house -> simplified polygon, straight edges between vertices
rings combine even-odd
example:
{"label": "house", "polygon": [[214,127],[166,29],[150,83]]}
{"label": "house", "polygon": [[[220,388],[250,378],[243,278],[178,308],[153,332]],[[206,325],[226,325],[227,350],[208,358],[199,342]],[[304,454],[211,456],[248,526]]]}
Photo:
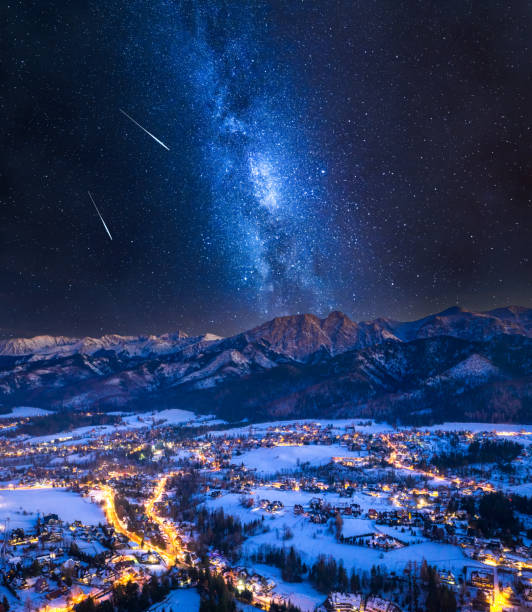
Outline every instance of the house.
{"label": "house", "polygon": [[59,522],[59,518],[57,514],[53,513],[46,515],[43,518],[43,523],[47,525],[56,524],[60,523]]}
{"label": "house", "polygon": [[49,600],[52,600],[57,598],[63,595],[63,589],[55,589],[46,594],[46,598]]}
{"label": "house", "polygon": [[47,581],[44,577],[39,577],[36,581],[34,585],[34,588],[37,593],[42,593],[47,590],[48,590],[49,586]]}
{"label": "house", "polygon": [[439,575],[441,582],[443,582],[449,585],[455,585],[456,581],[455,577],[452,572],[444,570],[440,570],[442,571],[439,571]]}
{"label": "house", "polygon": [[310,500],[309,505],[312,511],[317,511],[323,508],[324,504],[324,500],[323,499],[318,497],[315,497]]}
{"label": "house", "polygon": [[348,594],[336,592],[329,593],[329,595],[325,603],[325,609],[331,612],[358,612],[362,610],[363,598],[361,594]]}
{"label": "house", "polygon": [[478,571],[473,571],[471,575],[471,584],[476,587],[482,589],[493,589],[493,574],[490,572],[484,572],[480,570]]}
{"label": "house", "polygon": [[370,596],[367,600],[364,608],[365,612],[401,612],[400,608],[391,602],[376,596]]}

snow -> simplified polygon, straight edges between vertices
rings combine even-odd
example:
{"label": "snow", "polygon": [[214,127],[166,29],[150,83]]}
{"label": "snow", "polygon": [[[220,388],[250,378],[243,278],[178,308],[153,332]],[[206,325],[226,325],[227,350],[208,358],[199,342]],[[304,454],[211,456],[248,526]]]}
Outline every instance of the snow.
{"label": "snow", "polygon": [[[532,425],[513,424],[491,423],[469,422],[446,422],[444,423],[435,425],[428,427],[421,427],[420,430],[433,431],[469,431],[474,433],[487,432],[515,432],[517,433],[523,431],[532,433]],[[404,429],[409,429],[405,427]]]}
{"label": "snow", "polygon": [[420,531],[418,528],[413,530],[418,533],[415,535],[410,534],[409,528],[405,528],[403,533],[400,527],[384,525],[376,525],[375,531],[388,535],[404,543],[418,543],[420,540],[425,541],[427,540],[422,535],[418,535]]}
{"label": "snow", "polygon": [[104,553],[108,550],[102,544],[96,540],[90,541],[90,542],[78,539],[76,539],[76,543],[79,549],[83,552],[92,556],[99,554]]}
{"label": "snow", "polygon": [[[346,504],[358,504],[364,513],[371,509],[379,511],[388,511],[394,509],[387,497],[375,497],[357,492],[350,498],[346,498],[334,493],[313,493],[305,491],[283,490],[265,486],[252,489],[250,494],[243,497],[252,497],[257,505],[261,499],[267,499],[271,501],[279,501],[284,505],[284,509],[273,515],[266,513],[266,517],[270,519],[274,516],[283,518],[282,524],[293,515],[294,506],[298,504],[307,508],[311,499],[317,497],[321,498],[332,506],[342,506]],[[241,506],[240,501],[243,496],[239,493],[229,493],[217,498],[207,500],[205,505],[212,509],[223,508],[225,512],[237,516],[242,522],[250,522],[259,518],[264,513],[256,508],[251,510]],[[355,521],[360,519],[345,518],[344,521]],[[377,531],[374,528],[368,531]]]}
{"label": "snow", "polygon": [[155,411],[146,413],[137,413],[123,417],[124,423],[130,427],[142,427],[149,426],[152,420],[158,421],[164,421],[165,425],[180,424],[195,420],[196,416],[194,412],[178,409],[167,409],[159,412]]}
{"label": "snow", "polygon": [[325,428],[332,425],[332,431],[338,431],[345,430],[346,427],[355,427],[356,430],[365,433],[371,433],[390,432],[396,429],[387,423],[375,423],[371,420],[365,419],[353,418],[351,419],[298,419],[282,421],[270,421],[251,425],[249,424],[225,430],[210,432],[208,435],[234,437],[248,435],[251,429],[254,435],[264,434],[270,429],[274,430],[277,428],[287,428],[298,425],[316,425],[321,428]]}
{"label": "snow", "polygon": [[306,581],[299,583],[289,583],[282,580],[281,575],[281,570],[272,566],[255,563],[250,565],[248,563],[245,567],[253,573],[257,573],[268,579],[272,579],[275,582],[274,593],[286,597],[288,601],[305,612],[313,612],[317,606],[324,602],[326,596],[316,590]]}
{"label": "snow", "polygon": [[278,446],[270,448],[258,448],[241,454],[233,456],[233,462],[238,464],[243,463],[249,468],[255,469],[259,472],[266,473],[273,473],[278,471],[296,468],[301,464],[309,462],[313,465],[321,465],[329,463],[332,457],[340,456],[345,457],[358,456],[358,453],[350,452],[344,447],[337,445],[306,445],[304,446]]}
{"label": "snow", "polygon": [[477,354],[473,354],[447,371],[446,374],[454,378],[485,377],[498,374],[500,373],[499,369],[492,364],[488,359]]}
{"label": "snow", "polygon": [[[402,571],[408,562],[414,560],[420,562],[424,557],[430,564],[437,564],[442,568],[459,573],[464,565],[482,565],[466,557],[459,547],[426,541],[420,536],[412,536],[407,530],[403,533],[397,528],[381,525],[363,517],[355,518],[344,516],[343,535],[348,536],[379,532],[386,533],[404,542],[410,542],[409,546],[385,552],[375,549],[337,542],[333,532],[327,524],[313,524],[305,515],[295,515],[293,511],[294,504],[302,504],[306,510],[312,497],[320,497],[332,505],[351,503],[358,503],[365,514],[370,508],[378,510],[391,510],[392,506],[386,497],[375,497],[356,492],[352,498],[343,498],[336,494],[278,490],[272,487],[261,487],[252,490],[252,496],[256,503],[262,499],[279,500],[284,504],[284,508],[275,513],[270,513],[255,506],[250,510],[240,505],[241,494],[230,493],[215,499],[208,499],[206,504],[210,509],[223,508],[225,513],[239,518],[242,522],[247,523],[264,517],[264,527],[268,530],[248,538],[244,545],[244,554],[249,557],[259,546],[268,545],[279,547],[293,547],[301,554],[304,561],[312,564],[320,554],[332,555],[337,561],[342,559],[347,569],[370,570],[372,565],[386,565],[390,571]],[[292,539],[282,540],[285,526],[295,535]]]}
{"label": "snow", "polygon": [[195,589],[179,589],[177,590],[173,590],[162,602],[155,604],[148,609],[148,612],[162,612],[163,609],[166,612],[196,612],[199,610],[200,602],[200,597],[198,593]]}
{"label": "snow", "polygon": [[26,406],[14,407],[9,413],[4,414],[0,414],[0,419],[6,419],[26,417],[45,416],[53,413],[47,410],[35,407]]}
{"label": "snow", "polygon": [[32,437],[27,440],[28,443],[33,444],[50,443],[56,441],[62,443],[77,444],[81,444],[89,440],[94,437],[111,434],[118,429],[118,426],[109,425],[99,426],[92,425],[82,427],[69,431],[60,432],[48,435]]}
{"label": "snow", "polygon": [[527,496],[532,496],[532,483],[527,483],[519,485],[515,485],[507,487],[507,490],[518,495]]}
{"label": "snow", "polygon": [[69,464],[83,464],[88,463],[94,459],[96,455],[92,453],[72,453],[65,457],[57,457],[53,458],[50,462],[51,465],[63,465],[65,462]]}
{"label": "snow", "polygon": [[297,535],[291,540],[285,541],[276,538],[277,532],[273,530],[250,538],[245,542],[245,548],[248,554],[252,552],[262,545],[284,546],[293,546],[301,555],[304,561],[308,563],[314,563],[320,554],[331,555],[338,561],[342,560],[349,572],[352,568],[369,571],[373,565],[384,565],[391,571],[401,572],[408,563],[414,561],[420,563],[423,558],[429,563],[454,572],[460,572],[465,565],[483,565],[467,558],[459,547],[442,543],[425,542],[414,544],[385,552],[375,549],[336,542],[333,534],[328,532],[327,526],[323,525],[317,527],[304,519],[300,518],[297,527],[292,530]]}
{"label": "snow", "polygon": [[375,529],[371,520],[359,518],[344,518],[342,533],[343,536],[346,537],[358,536],[370,533],[374,533]]}
{"label": "snow", "polygon": [[0,524],[3,525],[6,519],[10,520],[9,525],[10,529],[21,527],[27,529],[34,526],[38,515],[44,515],[53,513],[57,514],[61,520],[68,522],[79,520],[86,524],[93,525],[106,522],[104,511],[100,507],[89,500],[62,488],[48,488],[50,489],[8,490],[0,490]]}
{"label": "snow", "polygon": [[65,445],[85,443],[94,438],[102,436],[110,435],[117,431],[152,427],[156,423],[164,422],[164,425],[197,424],[203,423],[210,424],[216,424],[224,421],[215,420],[212,415],[205,415],[198,417],[194,412],[178,409],[165,409],[167,410],[138,413],[112,413],[117,416],[122,415],[122,421],[115,425],[93,425],[80,427],[70,431],[65,431],[47,435],[29,438],[27,442],[34,444],[48,443],[57,441]]}
{"label": "snow", "polygon": [[[253,435],[260,437],[270,429],[283,428],[288,428],[292,426],[309,424],[324,428],[331,426],[333,432],[343,431],[348,427],[354,427],[356,431],[366,434],[375,433],[387,433],[397,431],[406,431],[414,428],[407,426],[395,427],[387,423],[378,423],[365,419],[351,418],[353,419],[328,419],[324,420],[310,419],[302,419],[282,421],[274,421],[242,426],[224,430],[209,432],[209,436],[225,436],[229,437],[248,436],[251,430]],[[440,424],[419,427],[419,431],[469,431],[474,433],[487,432],[526,432],[532,435],[532,425],[472,422],[445,422]]]}

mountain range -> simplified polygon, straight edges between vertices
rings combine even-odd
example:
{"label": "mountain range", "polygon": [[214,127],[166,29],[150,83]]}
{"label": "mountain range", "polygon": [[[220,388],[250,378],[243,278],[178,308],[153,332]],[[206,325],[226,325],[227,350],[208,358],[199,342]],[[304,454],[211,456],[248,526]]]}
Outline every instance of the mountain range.
{"label": "mountain range", "polygon": [[341,312],[333,312],[323,319],[310,314],[279,317],[242,333],[224,339],[214,335],[190,336],[180,331],[156,336],[129,336],[107,335],[100,338],[53,336],[0,340],[0,401],[5,407],[23,404],[55,409],[151,409],[170,406],[216,414],[229,420],[313,417],[367,417],[412,423],[446,420],[479,420],[505,422],[532,422],[532,310],[514,306],[483,312],[473,312],[457,307],[407,323],[384,318],[357,323]]}

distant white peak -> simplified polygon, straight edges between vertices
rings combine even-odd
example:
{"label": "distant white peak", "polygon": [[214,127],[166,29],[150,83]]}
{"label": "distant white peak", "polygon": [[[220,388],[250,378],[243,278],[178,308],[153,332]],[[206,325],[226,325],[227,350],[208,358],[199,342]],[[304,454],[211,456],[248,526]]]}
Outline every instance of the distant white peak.
{"label": "distant white peak", "polygon": [[67,356],[77,353],[90,355],[100,350],[107,350],[124,351],[130,354],[139,354],[165,352],[170,352],[188,338],[187,334],[179,331],[157,336],[153,335],[131,336],[123,336],[116,334],[107,334],[97,338],[91,337],[75,338],[63,336],[52,336],[46,335],[29,338],[17,338],[6,340],[0,342],[0,355],[13,356],[33,355],[38,356]]}
{"label": "distant white peak", "polygon": [[202,341],[206,341],[209,342],[221,340],[224,338],[222,337],[211,333],[207,333],[201,337]]}
{"label": "distant white peak", "polygon": [[0,342],[0,354],[13,356],[31,354],[37,352],[44,352],[53,350],[63,346],[73,345],[79,340],[64,336],[39,335],[32,338],[16,338],[10,339]]}

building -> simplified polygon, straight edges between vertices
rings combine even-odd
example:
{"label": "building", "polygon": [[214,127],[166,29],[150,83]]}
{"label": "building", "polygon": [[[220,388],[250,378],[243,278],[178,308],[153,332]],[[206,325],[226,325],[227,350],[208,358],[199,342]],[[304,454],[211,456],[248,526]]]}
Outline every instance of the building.
{"label": "building", "polygon": [[326,609],[331,612],[358,612],[362,610],[363,599],[361,594],[348,594],[337,592],[331,592],[329,595],[325,604]]}

